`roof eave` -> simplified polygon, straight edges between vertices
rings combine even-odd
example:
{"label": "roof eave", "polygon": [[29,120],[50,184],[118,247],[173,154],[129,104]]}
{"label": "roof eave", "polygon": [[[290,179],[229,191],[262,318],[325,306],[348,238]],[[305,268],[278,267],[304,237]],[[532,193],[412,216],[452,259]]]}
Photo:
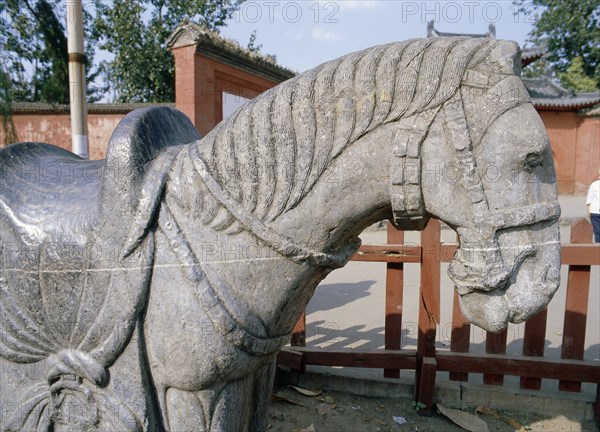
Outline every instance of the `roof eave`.
{"label": "roof eave", "polygon": [[595,106],[600,102],[598,100],[587,102],[580,103],[576,104],[553,104],[548,102],[544,102],[532,100],[532,103],[536,110],[543,111],[577,111]]}
{"label": "roof eave", "polygon": [[295,76],[295,72],[267,62],[258,60],[243,54],[229,50],[225,50],[221,47],[205,40],[200,40],[196,46],[196,52],[207,57],[246,71],[268,80],[273,81],[278,83],[289,79]]}
{"label": "roof eave", "polygon": [[279,83],[295,76],[295,72],[283,67],[261,54],[248,52],[232,41],[227,40],[216,33],[192,23],[184,22],[178,25],[167,41],[167,47],[171,50],[192,45],[196,45],[196,52],[210,58],[259,76],[265,79]]}
{"label": "roof eave", "polygon": [[[11,110],[13,114],[41,114],[56,115],[70,112],[70,106],[67,104],[53,104],[41,102],[13,102],[11,105]],[[175,103],[101,103],[99,104],[88,104],[88,114],[126,114],[136,109],[152,106],[162,106],[175,107]]]}

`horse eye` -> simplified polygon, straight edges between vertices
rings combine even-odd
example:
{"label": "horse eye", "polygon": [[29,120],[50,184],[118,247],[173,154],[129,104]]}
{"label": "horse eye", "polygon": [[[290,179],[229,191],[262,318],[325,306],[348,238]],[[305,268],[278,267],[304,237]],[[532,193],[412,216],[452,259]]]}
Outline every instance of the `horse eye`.
{"label": "horse eye", "polygon": [[525,170],[530,172],[534,170],[536,168],[542,165],[543,161],[543,157],[540,153],[534,152],[527,154],[524,161],[524,168]]}

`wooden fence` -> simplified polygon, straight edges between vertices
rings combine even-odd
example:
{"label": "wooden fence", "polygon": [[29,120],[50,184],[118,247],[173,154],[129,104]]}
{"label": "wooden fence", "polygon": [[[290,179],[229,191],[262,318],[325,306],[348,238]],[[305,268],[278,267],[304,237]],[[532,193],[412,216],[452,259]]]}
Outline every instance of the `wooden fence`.
{"label": "wooden fence", "polygon": [[[600,417],[600,367],[597,361],[583,360],[587,318],[591,265],[600,265],[600,245],[592,245],[592,226],[582,219],[571,227],[571,243],[562,245],[562,265],[568,265],[568,271],[561,359],[544,358],[544,348],[546,336],[547,309],[525,322],[522,356],[506,355],[507,331],[486,334],[485,354],[469,353],[471,326],[461,313],[456,292],[453,300],[450,351],[437,351],[435,346],[437,323],[440,323],[440,286],[441,262],[450,262],[458,244],[445,244],[440,242],[440,223],[432,219],[422,234],[420,245],[404,245],[404,233],[388,226],[388,244],[381,246],[364,245],[354,257],[354,261],[385,262],[387,266],[385,314],[385,349],[368,351],[345,349],[330,350],[305,346],[306,316],[302,316],[295,327],[290,348],[282,350],[278,358],[279,364],[302,372],[306,365],[340,366],[384,369],[384,377],[398,378],[401,369],[415,370],[415,400],[427,406],[419,412],[426,415],[432,413],[436,375],[439,370],[449,372],[450,380],[467,382],[469,373],[481,373],[485,384],[502,386],[504,374],[519,376],[521,389],[539,390],[542,378],[559,380],[559,390],[579,393],[582,382],[596,383],[596,397],[594,412],[597,422]],[[417,349],[401,350],[401,338],[404,272],[404,263],[420,263],[420,276]]]}

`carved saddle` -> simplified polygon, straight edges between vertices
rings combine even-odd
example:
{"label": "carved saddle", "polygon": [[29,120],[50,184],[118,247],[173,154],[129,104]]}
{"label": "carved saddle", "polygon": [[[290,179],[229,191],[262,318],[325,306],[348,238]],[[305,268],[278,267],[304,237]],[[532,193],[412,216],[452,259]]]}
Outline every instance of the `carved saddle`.
{"label": "carved saddle", "polygon": [[[184,144],[200,139],[198,132],[184,114],[170,108],[158,107],[133,111],[122,120],[111,137],[105,161],[86,161],[67,151],[47,144],[33,143],[16,144],[0,151],[0,322],[4,331],[0,332],[0,357],[16,363],[30,363],[47,360],[47,382],[30,390],[21,409],[2,426],[2,430],[36,430],[41,424],[50,423],[53,415],[49,400],[61,391],[55,387],[68,375],[88,380],[100,390],[108,381],[108,368],[117,358],[132,334],[136,320],[145,302],[154,253],[153,235],[148,235],[158,206],[169,169]],[[133,417],[125,415],[121,425],[123,430],[135,430]]]}

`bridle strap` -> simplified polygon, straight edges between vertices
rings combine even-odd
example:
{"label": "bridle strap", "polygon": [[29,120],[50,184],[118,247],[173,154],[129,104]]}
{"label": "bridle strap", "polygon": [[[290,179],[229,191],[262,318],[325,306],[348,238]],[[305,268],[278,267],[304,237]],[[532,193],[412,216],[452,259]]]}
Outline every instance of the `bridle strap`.
{"label": "bridle strap", "polygon": [[[493,123],[504,113],[520,105],[530,102],[530,97],[521,80],[518,76],[512,75],[503,79],[488,89],[483,96],[482,100],[477,103],[477,109],[472,114],[473,118],[469,122],[469,128],[468,128],[473,146],[477,146]],[[463,83],[459,91],[461,99],[469,93],[478,91]]]}
{"label": "bridle strap", "polygon": [[360,245],[360,240],[356,239],[330,253],[313,251],[304,248],[288,237],[277,232],[266,225],[257,217],[231,198],[221,187],[211,174],[196,145],[192,144],[189,148],[189,155],[201,179],[211,194],[243,227],[247,231],[264,244],[290,260],[299,264],[305,264],[336,269],[344,266],[354,254]]}
{"label": "bridle strap", "polygon": [[421,150],[422,144],[426,137],[430,126],[439,110],[439,106],[399,120],[393,142],[393,154],[390,164],[390,186],[391,202],[394,224],[407,230],[422,230],[427,225],[429,218],[425,210],[422,194],[421,181],[422,172],[421,165]]}
{"label": "bridle strap", "polygon": [[[474,120],[467,124],[461,91],[457,91],[443,106],[444,126],[448,138],[452,143],[465,188],[473,209],[474,226],[480,226],[489,225],[491,219],[498,219],[497,227],[501,229],[502,217],[506,219],[507,215],[520,209],[515,208],[502,212],[500,217],[500,212],[495,212],[496,217],[494,218],[487,201],[482,181],[476,166],[476,162],[473,150],[474,146],[480,143],[487,130],[497,118],[506,112],[529,101],[529,96],[518,76],[509,76],[487,90],[482,103],[478,105]],[[530,216],[528,224],[535,223]]]}
{"label": "bridle strap", "polygon": [[560,218],[561,209],[558,202],[548,204],[539,204],[515,208],[508,211],[499,211],[491,212],[489,216],[489,223],[499,229],[510,228],[533,224],[542,221],[546,221]]}
{"label": "bridle strap", "polygon": [[[477,169],[473,146],[480,143],[484,135],[495,120],[504,113],[529,101],[529,96],[518,76],[508,76],[488,89],[474,114],[475,119],[467,124],[461,92],[468,92],[469,88],[459,90],[443,105],[444,127],[448,139],[453,145],[456,159],[467,195],[472,207],[473,223],[471,230],[475,235],[468,241],[477,245],[476,250],[481,251],[485,266],[485,278],[491,287],[507,276],[508,272],[503,260],[495,234],[500,229],[530,225],[543,221],[556,220],[560,215],[560,207],[557,202],[549,204],[537,204],[497,211],[492,211],[487,200],[482,180]],[[468,245],[463,245],[467,249],[475,249]],[[521,260],[527,255],[522,253]]]}
{"label": "bridle strap", "polygon": [[268,355],[276,352],[289,341],[289,334],[268,338],[258,336],[243,328],[231,315],[216,292],[206,274],[203,270],[200,262],[166,203],[162,203],[160,210],[158,225],[160,230],[165,236],[178,259],[178,265],[191,283],[197,299],[215,329],[233,345],[238,348],[253,355]]}

